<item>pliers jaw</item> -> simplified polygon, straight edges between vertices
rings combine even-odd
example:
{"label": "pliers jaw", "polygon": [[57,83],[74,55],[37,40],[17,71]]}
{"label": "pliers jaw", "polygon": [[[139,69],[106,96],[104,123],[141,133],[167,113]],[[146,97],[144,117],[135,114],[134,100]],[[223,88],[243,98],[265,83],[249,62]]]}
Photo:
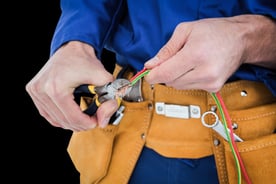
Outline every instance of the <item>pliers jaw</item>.
{"label": "pliers jaw", "polygon": [[[116,79],[115,81],[111,82],[108,83],[102,86],[84,85],[82,85],[76,89],[74,93],[75,97],[75,101],[82,107],[83,112],[89,115],[94,115],[101,104],[106,101],[116,99],[118,103],[118,106],[120,106],[121,101],[123,97],[129,93],[132,87],[130,81],[126,79]],[[81,104],[82,101],[86,101],[86,105]]]}
{"label": "pliers jaw", "polygon": [[131,88],[131,84],[129,80],[125,79],[116,79],[115,81],[111,82],[108,83],[103,86],[98,86],[94,88],[95,92],[98,96],[98,99],[100,103],[102,103],[108,100],[114,99],[118,99],[120,100],[126,95],[130,92]]}

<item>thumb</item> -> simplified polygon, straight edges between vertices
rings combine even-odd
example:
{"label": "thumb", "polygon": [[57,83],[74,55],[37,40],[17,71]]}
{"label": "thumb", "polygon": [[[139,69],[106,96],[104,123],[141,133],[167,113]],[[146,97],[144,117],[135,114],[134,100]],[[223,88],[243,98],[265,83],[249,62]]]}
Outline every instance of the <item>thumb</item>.
{"label": "thumb", "polygon": [[110,120],[112,115],[115,113],[118,108],[119,105],[117,100],[109,100],[101,104],[96,113],[97,113],[97,117],[99,125],[99,127],[103,128],[107,126]]}
{"label": "thumb", "polygon": [[155,56],[146,62],[144,66],[149,69],[154,68],[154,67],[159,65],[173,56],[183,47],[186,41],[188,36],[188,32],[189,32],[186,25],[188,24],[186,23],[180,23],[175,29],[171,37],[168,41],[159,51]]}

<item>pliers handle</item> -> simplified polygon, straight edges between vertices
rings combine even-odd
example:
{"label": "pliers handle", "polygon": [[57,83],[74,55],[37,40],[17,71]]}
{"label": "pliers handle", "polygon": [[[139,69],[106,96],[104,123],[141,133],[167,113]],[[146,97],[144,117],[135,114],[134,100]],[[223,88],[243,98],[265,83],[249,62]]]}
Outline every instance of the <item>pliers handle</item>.
{"label": "pliers handle", "polygon": [[89,85],[83,84],[85,85],[81,85],[75,89],[74,94],[75,100],[80,106],[84,113],[90,115],[94,115],[96,112],[100,104],[98,97],[95,91],[95,86],[91,85]]}
{"label": "pliers handle", "polygon": [[75,89],[74,94],[75,100],[77,104],[79,104],[84,113],[91,115],[91,116],[95,114],[99,106],[104,102],[108,100],[115,99],[117,100],[119,106],[121,102],[121,99],[127,94],[128,94],[131,88],[130,83],[131,82],[126,79],[116,79],[115,81],[111,82],[108,83],[102,86],[86,85],[88,84],[81,85]]}

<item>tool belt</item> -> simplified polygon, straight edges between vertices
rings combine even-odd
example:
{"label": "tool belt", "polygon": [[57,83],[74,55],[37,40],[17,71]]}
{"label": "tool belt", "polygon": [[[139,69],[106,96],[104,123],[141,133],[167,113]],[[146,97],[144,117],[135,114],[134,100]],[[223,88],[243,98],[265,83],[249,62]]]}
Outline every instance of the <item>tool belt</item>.
{"label": "tool belt", "polygon": [[[198,116],[216,106],[215,101],[208,92],[201,90],[179,90],[159,84],[151,85],[142,80],[141,85],[141,91],[143,100],[139,102],[133,102],[123,101],[122,103],[125,107],[124,116],[118,125],[109,125],[105,128],[96,128],[91,130],[80,132],[74,132],[68,146],[68,152],[76,168],[80,173],[80,178],[81,184],[101,183],[106,184],[114,183],[127,184],[143,147],[146,146],[153,149],[165,157],[190,158],[199,158],[211,155],[215,156],[220,184],[237,183],[237,173],[234,159],[228,142],[223,139],[219,134],[212,129],[203,126]],[[236,126],[235,133],[245,141],[237,142],[237,146],[251,181],[255,184],[264,183],[272,183],[275,176],[276,164],[276,99],[266,87],[261,83],[242,80],[225,84],[220,92],[228,111],[232,121]],[[171,104],[183,106],[188,108],[197,107],[193,115],[187,115],[187,117],[169,117],[164,114],[160,114],[156,106],[157,102],[167,106]],[[122,69],[118,66],[116,66],[115,73]]]}

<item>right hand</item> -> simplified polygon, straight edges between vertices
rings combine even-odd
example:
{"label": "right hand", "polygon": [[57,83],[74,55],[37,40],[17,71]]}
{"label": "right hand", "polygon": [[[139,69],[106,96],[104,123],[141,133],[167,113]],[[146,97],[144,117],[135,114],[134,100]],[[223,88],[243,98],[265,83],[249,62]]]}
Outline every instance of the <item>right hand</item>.
{"label": "right hand", "polygon": [[88,130],[97,126],[104,127],[106,126],[110,118],[117,109],[118,106],[116,100],[111,100],[104,103],[99,107],[95,116],[89,116],[82,112],[78,104],[74,101],[74,97],[73,93],[76,87],[83,84],[103,85],[114,80],[113,75],[107,72],[102,64],[97,58],[93,49],[90,45],[75,41],[73,41],[66,44],[56,51],[54,55],[50,57],[48,61],[38,73],[30,80],[26,86],[26,90],[32,99],[41,116],[43,116],[51,125],[74,131]]}

